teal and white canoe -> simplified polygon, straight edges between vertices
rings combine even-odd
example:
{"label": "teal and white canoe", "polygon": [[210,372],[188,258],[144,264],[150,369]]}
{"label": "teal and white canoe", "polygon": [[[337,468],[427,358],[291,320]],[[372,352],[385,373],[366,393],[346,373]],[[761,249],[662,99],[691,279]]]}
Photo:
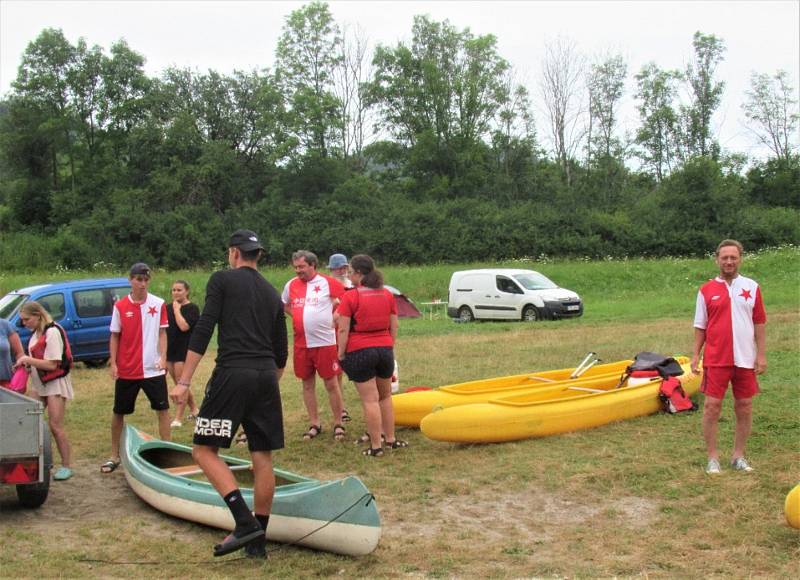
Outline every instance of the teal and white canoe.
{"label": "teal and white canoe", "polygon": [[[267,534],[269,541],[293,544],[344,555],[357,556],[369,554],[377,547],[381,536],[381,524],[374,497],[358,478],[351,476],[332,481],[319,481],[275,468],[276,487]],[[127,481],[135,493],[154,508],[173,516],[217,528],[232,530],[235,523],[223,500],[206,479],[193,460],[190,446],[159,440],[127,424],[124,433],[121,458]],[[251,509],[253,504],[253,477],[249,461],[229,456],[221,456],[232,469],[239,482],[242,493]]]}

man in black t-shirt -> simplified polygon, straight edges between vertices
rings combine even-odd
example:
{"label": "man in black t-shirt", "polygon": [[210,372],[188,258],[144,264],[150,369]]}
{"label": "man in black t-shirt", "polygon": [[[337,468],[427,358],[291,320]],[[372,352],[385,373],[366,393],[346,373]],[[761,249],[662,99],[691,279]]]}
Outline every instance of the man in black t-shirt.
{"label": "man in black t-shirt", "polygon": [[[266,557],[266,532],[275,486],[271,452],[284,446],[282,410],[278,382],[283,373],[288,354],[287,330],[280,294],[258,272],[257,263],[263,248],[256,234],[249,230],[236,230],[229,240],[228,259],[231,269],[213,273],[207,285],[204,309],[193,331],[182,375],[170,394],[177,403],[186,398],[191,379],[207,348],[215,327],[219,329],[216,365],[208,384],[195,425],[193,456],[210,482],[224,499],[235,520],[235,530],[214,548],[214,556],[221,556],[245,547],[248,557]],[[218,455],[219,447],[229,448],[239,425],[243,426],[251,455],[255,481],[253,491],[255,517],[244,500],[231,470]]]}

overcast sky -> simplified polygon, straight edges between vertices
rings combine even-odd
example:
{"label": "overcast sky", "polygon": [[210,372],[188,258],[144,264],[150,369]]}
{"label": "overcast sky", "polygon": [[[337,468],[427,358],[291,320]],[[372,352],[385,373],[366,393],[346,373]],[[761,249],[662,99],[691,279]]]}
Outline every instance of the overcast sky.
{"label": "overcast sky", "polygon": [[[633,96],[635,88],[634,74],[650,60],[662,68],[683,68],[692,56],[692,37],[695,31],[716,35],[724,41],[727,51],[716,76],[727,83],[724,100],[713,120],[722,147],[754,155],[761,155],[745,126],[740,107],[752,71],[771,74],[781,68],[789,72],[797,95],[800,76],[800,0],[758,1],[529,1],[370,1],[336,0],[327,2],[338,24],[362,27],[371,42],[391,45],[410,40],[413,15],[427,14],[437,21],[448,20],[459,29],[468,28],[475,34],[495,34],[500,52],[514,67],[531,92],[533,105],[537,105],[538,83],[545,43],[561,36],[572,40],[589,58],[610,52],[623,54],[628,66],[627,92],[624,107],[624,127],[632,131],[638,124]],[[122,38],[146,59],[146,74],[157,77],[168,66],[189,67],[203,72],[212,69],[221,73],[273,66],[274,50],[287,15],[307,2],[267,1],[146,1],[0,0],[0,94],[9,91],[25,47],[46,27],[60,28],[73,44],[81,37],[108,50],[112,43]],[[537,114],[539,136],[546,141],[547,126]]]}

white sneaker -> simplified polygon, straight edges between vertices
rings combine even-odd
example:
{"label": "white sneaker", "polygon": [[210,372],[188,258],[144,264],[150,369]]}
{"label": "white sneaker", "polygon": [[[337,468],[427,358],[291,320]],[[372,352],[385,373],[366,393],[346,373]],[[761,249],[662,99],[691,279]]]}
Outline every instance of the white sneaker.
{"label": "white sneaker", "polygon": [[173,420],[170,425],[171,428],[177,428],[182,427],[182,422],[181,422],[177,420]]}
{"label": "white sneaker", "polygon": [[744,457],[740,457],[731,461],[731,465],[733,469],[737,471],[751,472],[755,470],[752,468]]}
{"label": "white sneaker", "polygon": [[715,475],[721,473],[721,467],[719,461],[716,459],[709,459],[705,472],[710,475]]}

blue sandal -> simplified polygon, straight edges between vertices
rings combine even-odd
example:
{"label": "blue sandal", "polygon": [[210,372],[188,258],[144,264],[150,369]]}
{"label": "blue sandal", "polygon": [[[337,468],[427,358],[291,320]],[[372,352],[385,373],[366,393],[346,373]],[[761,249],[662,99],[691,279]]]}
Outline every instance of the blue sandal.
{"label": "blue sandal", "polygon": [[73,472],[69,467],[62,467],[57,470],[53,476],[53,479],[57,481],[64,481],[69,479],[73,476]]}

